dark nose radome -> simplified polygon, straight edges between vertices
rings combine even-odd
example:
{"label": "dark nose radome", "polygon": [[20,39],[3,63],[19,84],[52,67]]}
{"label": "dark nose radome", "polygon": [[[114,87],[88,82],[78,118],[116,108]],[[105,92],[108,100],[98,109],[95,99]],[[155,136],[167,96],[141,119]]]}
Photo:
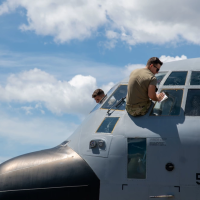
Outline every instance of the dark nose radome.
{"label": "dark nose radome", "polygon": [[0,165],[0,199],[3,200],[61,200],[79,200],[77,199],[86,200],[99,200],[99,195],[100,181],[88,164],[75,152],[67,146],[59,146],[54,148],[37,152],[32,153],[20,156],[10,160]]}

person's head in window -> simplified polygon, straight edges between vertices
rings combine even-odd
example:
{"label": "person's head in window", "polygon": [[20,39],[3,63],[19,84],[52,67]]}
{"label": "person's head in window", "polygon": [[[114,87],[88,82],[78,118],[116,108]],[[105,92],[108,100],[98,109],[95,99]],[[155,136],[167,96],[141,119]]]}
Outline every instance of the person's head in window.
{"label": "person's head in window", "polygon": [[97,89],[93,92],[92,97],[93,98],[94,98],[97,104],[98,103],[99,103],[105,95],[103,90],[101,89]]}
{"label": "person's head in window", "polygon": [[159,58],[155,57],[151,57],[148,61],[146,67],[154,74],[158,73],[163,63],[163,62],[160,61]]}

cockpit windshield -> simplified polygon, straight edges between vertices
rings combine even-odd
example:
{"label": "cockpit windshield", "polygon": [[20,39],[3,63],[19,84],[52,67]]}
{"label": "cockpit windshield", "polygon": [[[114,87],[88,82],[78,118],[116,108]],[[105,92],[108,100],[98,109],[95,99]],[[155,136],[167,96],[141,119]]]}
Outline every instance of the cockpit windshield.
{"label": "cockpit windshield", "polygon": [[185,85],[186,78],[187,74],[187,71],[178,71],[176,72],[172,72],[167,79],[164,84],[165,85]]}
{"label": "cockpit windshield", "polygon": [[190,85],[200,85],[200,71],[193,71],[191,75]]}
{"label": "cockpit windshield", "polygon": [[200,116],[200,89],[189,89],[188,91],[186,104],[185,111],[185,115],[188,116]]}
{"label": "cockpit windshield", "polygon": [[127,93],[127,85],[119,85],[119,86],[116,90],[107,100],[102,107],[104,109],[110,109],[112,106],[112,109],[123,110],[125,110],[126,103],[124,102],[118,107],[116,108],[114,105],[118,103],[123,97],[126,97]]}
{"label": "cockpit windshield", "polygon": [[159,72],[159,73],[155,75],[157,80],[157,87],[159,87],[160,83],[167,73],[168,72]]}
{"label": "cockpit windshield", "polygon": [[183,94],[183,90],[181,89],[169,89],[167,90],[162,90],[168,97],[169,98],[165,100],[159,103],[160,102],[156,102],[156,103],[151,113],[151,115],[158,116],[164,116],[179,115],[180,113],[182,98]]}
{"label": "cockpit windshield", "polygon": [[110,89],[106,95],[93,109],[90,113],[95,111],[95,110],[99,109],[106,100],[113,92],[117,87],[117,85],[114,86]]}

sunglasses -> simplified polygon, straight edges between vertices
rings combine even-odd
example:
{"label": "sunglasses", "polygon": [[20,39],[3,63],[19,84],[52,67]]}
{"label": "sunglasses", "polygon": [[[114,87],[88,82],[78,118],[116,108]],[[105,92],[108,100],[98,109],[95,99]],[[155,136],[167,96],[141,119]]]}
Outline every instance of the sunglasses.
{"label": "sunglasses", "polygon": [[156,70],[158,73],[160,69],[158,68],[154,65],[153,65],[156,69]]}

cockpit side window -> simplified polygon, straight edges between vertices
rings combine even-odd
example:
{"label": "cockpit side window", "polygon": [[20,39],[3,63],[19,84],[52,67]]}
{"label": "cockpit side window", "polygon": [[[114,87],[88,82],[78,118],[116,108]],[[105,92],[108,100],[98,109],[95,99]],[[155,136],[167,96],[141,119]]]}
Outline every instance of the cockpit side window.
{"label": "cockpit side window", "polygon": [[185,115],[188,116],[200,116],[200,89],[189,89],[188,91],[186,104],[185,111]]}
{"label": "cockpit side window", "polygon": [[159,73],[155,75],[157,80],[157,87],[159,87],[160,83],[167,73],[168,72],[159,72]]}
{"label": "cockpit side window", "polygon": [[115,89],[116,89],[117,85],[114,86],[110,89],[106,95],[93,109],[90,113],[94,112],[95,111],[101,107],[108,97],[112,94]]}
{"label": "cockpit side window", "polygon": [[101,124],[97,130],[96,133],[112,133],[119,119],[119,117],[106,117]]}
{"label": "cockpit side window", "polygon": [[[125,110],[126,103],[125,102],[123,103],[118,107],[117,108],[113,105],[117,104],[123,97],[126,97],[127,93],[127,85],[119,85],[119,86],[116,90],[107,100],[102,107],[104,109],[109,109],[112,107],[112,110],[113,109],[121,110]],[[114,106],[113,108],[112,106],[113,106]]]}
{"label": "cockpit side window", "polygon": [[186,77],[187,75],[187,71],[179,71],[177,72],[172,72],[167,79],[164,84],[165,85],[185,85]]}
{"label": "cockpit side window", "polygon": [[181,89],[170,89],[172,90],[166,89],[168,90],[162,90],[168,97],[169,98],[161,102],[156,102],[156,103],[150,115],[157,116],[165,116],[178,115],[180,114],[182,99],[183,94],[183,90]]}
{"label": "cockpit side window", "polygon": [[193,71],[191,75],[190,85],[200,85],[200,71]]}
{"label": "cockpit side window", "polygon": [[146,138],[127,138],[128,148],[128,152],[127,171],[127,178],[130,179],[146,179]]}

